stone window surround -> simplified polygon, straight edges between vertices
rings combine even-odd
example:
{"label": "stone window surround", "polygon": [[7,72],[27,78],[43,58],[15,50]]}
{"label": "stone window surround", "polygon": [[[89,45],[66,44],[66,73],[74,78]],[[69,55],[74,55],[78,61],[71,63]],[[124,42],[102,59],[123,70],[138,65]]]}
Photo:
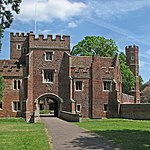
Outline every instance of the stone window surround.
{"label": "stone window surround", "polygon": [[107,112],[108,110],[108,104],[106,103],[104,103],[103,108],[104,112]]}
{"label": "stone window surround", "polygon": [[21,50],[22,48],[21,49],[21,44],[19,43],[17,43],[16,48],[17,50]]}
{"label": "stone window surround", "polygon": [[[53,59],[54,51],[50,50],[49,51],[45,51],[44,55],[45,57],[45,61],[53,61]],[[46,53],[52,53],[52,59],[46,59]]]}
{"label": "stone window surround", "polygon": [[[107,92],[112,91],[112,80],[106,79],[107,80],[103,80],[103,91]],[[110,85],[109,90],[105,89],[104,84],[106,81],[108,83],[109,81]]]}
{"label": "stone window surround", "polygon": [[[22,108],[21,105],[21,101],[15,100],[13,100],[12,103],[12,112],[21,112]],[[17,110],[14,110],[14,103],[16,103],[17,109]],[[18,104],[19,102],[20,104],[20,110],[18,110]]]}
{"label": "stone window surround", "polygon": [[[13,86],[13,90],[19,90],[21,89],[22,83],[22,79],[13,79]],[[20,81],[20,88],[18,89],[18,81]],[[16,89],[14,87],[15,86],[14,83],[16,80]]]}
{"label": "stone window surround", "polygon": [[27,53],[27,48],[25,47],[23,47],[22,50],[23,53]]}
{"label": "stone window surround", "polygon": [[[56,70],[54,69],[43,69],[42,72],[43,83],[49,83],[54,84],[55,82],[55,78]],[[53,82],[49,82],[45,81],[44,71],[47,71],[45,70],[53,71]]]}
{"label": "stone window surround", "polygon": [[[81,112],[81,104],[76,104],[76,112]],[[79,107],[78,108],[78,106],[79,106]]]}
{"label": "stone window surround", "polygon": [[[75,91],[83,91],[84,89],[84,85],[83,80],[77,79],[75,79],[74,82],[74,87]],[[80,90],[81,89],[76,89],[77,86],[76,85],[77,82],[82,82],[82,89]]]}

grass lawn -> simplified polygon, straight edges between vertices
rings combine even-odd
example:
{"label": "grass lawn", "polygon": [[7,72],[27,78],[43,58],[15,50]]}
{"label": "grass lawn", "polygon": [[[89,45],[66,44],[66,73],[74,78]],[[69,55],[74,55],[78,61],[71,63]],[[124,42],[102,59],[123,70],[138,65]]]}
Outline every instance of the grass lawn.
{"label": "grass lawn", "polygon": [[84,119],[86,120],[82,120],[82,122],[76,123],[75,124],[90,131],[98,134],[99,135],[103,136],[108,139],[113,141],[118,144],[122,147],[128,150],[150,150],[150,121],[131,120],[123,119]]}
{"label": "grass lawn", "polygon": [[44,124],[42,123],[27,123],[21,118],[18,118],[14,119],[0,119],[0,150],[49,150],[50,148],[50,146],[48,136],[44,127]]}

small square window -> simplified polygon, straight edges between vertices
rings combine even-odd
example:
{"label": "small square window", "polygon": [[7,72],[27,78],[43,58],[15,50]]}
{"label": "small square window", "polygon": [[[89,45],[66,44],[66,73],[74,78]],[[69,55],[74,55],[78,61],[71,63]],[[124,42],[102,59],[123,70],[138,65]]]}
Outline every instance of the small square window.
{"label": "small square window", "polygon": [[75,90],[78,91],[82,91],[83,89],[83,81],[76,81],[75,84]]}
{"label": "small square window", "polygon": [[104,104],[104,111],[107,112],[108,110],[108,104]]}
{"label": "small square window", "polygon": [[21,44],[17,44],[17,50],[21,50]]}
{"label": "small square window", "polygon": [[48,69],[44,70],[44,82],[47,83],[54,82],[54,74],[55,70],[46,70]]}
{"label": "small square window", "polygon": [[77,104],[76,106],[76,110],[77,112],[81,112],[81,104]]}
{"label": "small square window", "polygon": [[104,90],[109,91],[111,90],[111,81],[105,81],[104,80],[103,85]]}
{"label": "small square window", "polygon": [[20,102],[15,102],[14,100],[13,104],[12,108],[13,106],[13,111],[21,111],[21,106]]}
{"label": "small square window", "polygon": [[53,52],[46,52],[45,55],[45,60],[48,61],[52,61],[53,59]]}

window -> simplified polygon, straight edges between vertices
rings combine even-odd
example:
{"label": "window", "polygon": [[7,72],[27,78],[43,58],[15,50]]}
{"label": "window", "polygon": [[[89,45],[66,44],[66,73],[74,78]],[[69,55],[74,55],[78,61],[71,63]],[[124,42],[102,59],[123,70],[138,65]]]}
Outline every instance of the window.
{"label": "window", "polygon": [[17,82],[18,81],[14,80],[14,89],[17,89]]}
{"label": "window", "polygon": [[0,102],[0,109],[2,109],[2,102]]}
{"label": "window", "polygon": [[76,110],[77,112],[81,112],[81,104],[77,104],[76,106]]}
{"label": "window", "polygon": [[111,81],[104,81],[103,84],[103,90],[110,91],[111,89]]}
{"label": "window", "polygon": [[78,91],[82,91],[83,89],[83,81],[76,81],[75,84],[75,90]]}
{"label": "window", "polygon": [[49,82],[47,83],[51,82],[54,82],[54,70],[44,70],[44,82],[46,83]]}
{"label": "window", "polygon": [[23,51],[24,54],[25,52],[26,54],[27,50],[24,46]]}
{"label": "window", "polygon": [[20,80],[18,80],[18,89],[20,89]]}
{"label": "window", "polygon": [[104,104],[104,111],[107,112],[108,110],[108,104]]}
{"label": "window", "polygon": [[131,60],[134,60],[134,56],[131,56]]}
{"label": "window", "polygon": [[19,90],[21,87],[21,81],[19,80],[14,80],[14,90]]}
{"label": "window", "polygon": [[17,44],[17,50],[21,50],[21,44]]}
{"label": "window", "polygon": [[45,55],[45,60],[47,61],[51,61],[53,58],[53,52],[46,52]]}
{"label": "window", "polygon": [[14,100],[12,108],[13,106],[12,110],[13,108],[13,111],[21,111],[21,106],[20,102],[15,102]]}

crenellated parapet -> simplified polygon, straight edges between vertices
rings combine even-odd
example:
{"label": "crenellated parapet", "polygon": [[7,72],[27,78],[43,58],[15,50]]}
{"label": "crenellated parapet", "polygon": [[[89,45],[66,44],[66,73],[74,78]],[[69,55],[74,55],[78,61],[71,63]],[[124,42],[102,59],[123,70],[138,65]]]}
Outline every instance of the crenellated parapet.
{"label": "crenellated parapet", "polygon": [[35,37],[35,34],[31,32],[29,34],[29,48],[32,49],[59,49],[70,50],[70,36],[64,35],[62,36],[58,35],[57,34],[55,38],[51,35],[47,35],[47,37],[44,37],[44,35],[40,35],[37,37]]}
{"label": "crenellated parapet", "polygon": [[126,46],[125,49],[125,50],[132,49],[138,49],[139,47],[135,45],[128,45],[130,46]]}
{"label": "crenellated parapet", "polygon": [[7,76],[7,77],[10,76],[8,77],[13,76],[19,77],[17,76],[23,76],[23,69],[22,65],[14,64],[9,64],[9,61],[7,64],[6,61],[2,61],[4,62],[0,61],[2,62],[0,66],[0,72],[4,77]]}
{"label": "crenellated parapet", "polygon": [[90,66],[71,66],[71,76],[74,78],[80,78],[83,79],[81,78],[87,79],[85,78],[89,79],[90,77]]}
{"label": "crenellated parapet", "polygon": [[15,33],[11,32],[10,35],[10,41],[12,42],[25,41],[27,39],[28,35],[28,32],[27,34],[23,33]]}
{"label": "crenellated parapet", "polygon": [[74,70],[75,73],[88,73],[90,68],[89,66],[85,67],[86,66],[79,66],[75,67],[77,66],[72,66],[71,69]]}

